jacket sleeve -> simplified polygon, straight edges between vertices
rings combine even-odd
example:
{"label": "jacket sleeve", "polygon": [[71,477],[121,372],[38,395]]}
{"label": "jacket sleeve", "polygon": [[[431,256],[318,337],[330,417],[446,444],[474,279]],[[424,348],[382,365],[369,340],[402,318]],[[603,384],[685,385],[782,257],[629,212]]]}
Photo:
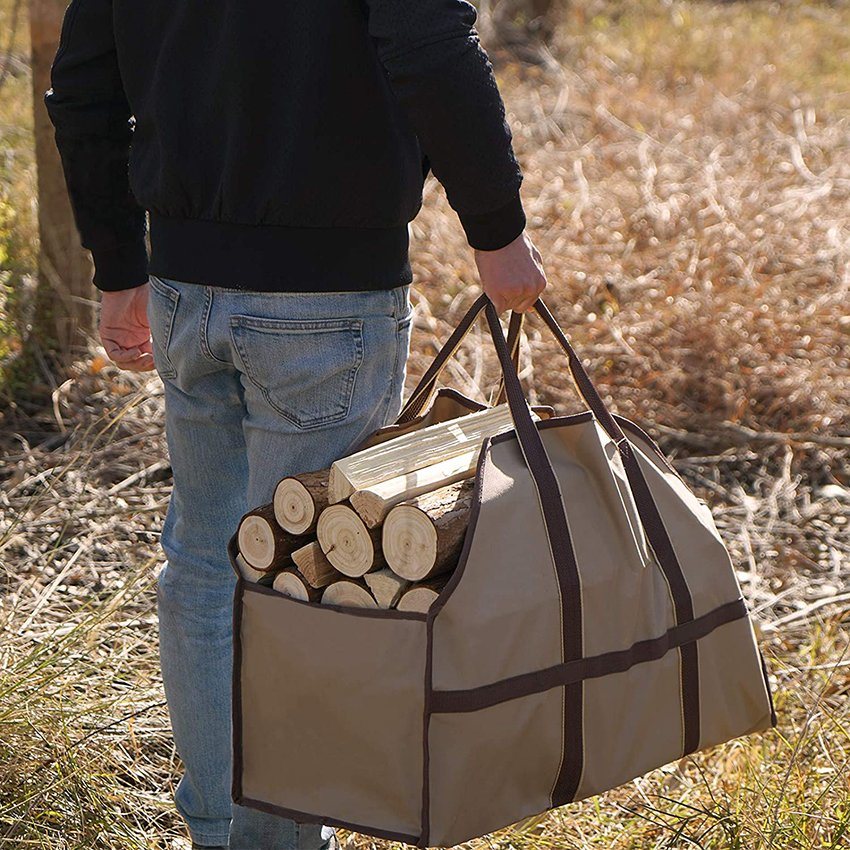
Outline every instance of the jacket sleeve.
{"label": "jacket sleeve", "polygon": [[145,240],[146,224],[145,211],[135,200],[129,186],[128,167],[132,132],[130,108],[123,88],[118,66],[113,33],[112,0],[71,0],[64,17],[58,49],[51,70],[51,86],[44,99],[52,123],[76,223],[83,246],[91,250],[95,266],[94,283],[100,290],[113,291],[133,288],[146,282],[148,262]]}
{"label": "jacket sleeve", "polygon": [[519,191],[523,176],[512,149],[512,139],[490,61],[481,46],[474,26],[478,15],[474,7],[464,0],[366,0],[369,30],[393,92],[402,105],[434,173],[445,188],[449,202],[457,212],[471,247],[490,251],[508,244],[522,232],[526,222]]}

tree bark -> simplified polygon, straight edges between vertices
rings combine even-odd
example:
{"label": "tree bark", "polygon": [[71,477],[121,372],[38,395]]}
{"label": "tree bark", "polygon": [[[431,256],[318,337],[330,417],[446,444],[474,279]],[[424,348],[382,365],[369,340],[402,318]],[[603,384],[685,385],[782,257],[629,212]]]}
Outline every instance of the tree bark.
{"label": "tree bark", "polygon": [[32,51],[32,81],[38,200],[38,220],[40,241],[33,325],[27,346],[37,348],[53,366],[62,369],[84,352],[95,329],[95,290],[92,284],[92,264],[88,253],[81,246],[68,196],[60,158],[54,140],[54,131],[43,100],[45,92],[50,88],[50,70],[56,51],[67,0],[30,0],[30,28]]}

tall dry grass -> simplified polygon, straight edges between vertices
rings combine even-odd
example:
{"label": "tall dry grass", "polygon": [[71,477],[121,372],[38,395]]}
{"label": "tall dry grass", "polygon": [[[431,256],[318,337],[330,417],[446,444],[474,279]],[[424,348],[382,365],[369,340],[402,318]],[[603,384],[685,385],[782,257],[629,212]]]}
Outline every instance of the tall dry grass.
{"label": "tall dry grass", "polygon": [[[850,835],[850,580],[850,421],[850,317],[848,313],[850,8],[844,3],[604,2],[575,0],[566,5],[551,51],[524,50],[538,65],[519,65],[507,50],[493,50],[525,176],[524,195],[533,237],[543,253],[551,284],[547,297],[614,409],[650,427],[693,487],[711,503],[755,617],[776,693],[779,729],[695,755],[608,793],[469,844],[470,850],[716,848],[840,848]],[[0,553],[3,569],[0,662],[0,848],[171,848],[183,833],[168,799],[178,772],[157,672],[153,589],[158,533],[169,489],[162,428],[161,391],[156,380],[123,375],[97,358],[76,368],[54,393],[52,408],[38,413],[4,410]],[[441,189],[432,182],[412,235],[417,289],[412,381],[478,291],[468,251]],[[560,355],[538,324],[530,323],[521,365],[530,395],[568,409],[578,407]],[[0,94],[0,144],[16,151],[0,182],[17,210],[26,210],[30,166],[24,152],[23,86],[12,105]],[[480,331],[450,367],[449,381],[467,392],[483,392],[495,378],[493,358]],[[349,835],[348,847],[386,849],[393,845]]]}

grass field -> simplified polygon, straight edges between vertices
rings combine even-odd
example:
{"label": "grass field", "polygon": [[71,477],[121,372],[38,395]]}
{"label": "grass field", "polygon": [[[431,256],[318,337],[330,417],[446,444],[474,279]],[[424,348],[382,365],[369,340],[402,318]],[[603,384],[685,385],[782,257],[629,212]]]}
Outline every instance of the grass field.
{"label": "grass field", "polygon": [[[850,5],[840,2],[574,2],[566,4],[553,44],[537,64],[518,63],[506,49],[492,50],[525,178],[523,192],[533,238],[544,256],[551,286],[547,298],[612,407],[650,429],[698,494],[710,502],[756,621],[775,692],[779,728],[688,757],[620,788],[469,844],[469,850],[659,850],[663,848],[830,850],[850,844],[850,158]],[[169,490],[162,425],[162,390],[156,379],[119,374],[95,350],[56,385],[51,407],[36,413],[7,405],[2,416],[0,719],[0,850],[106,850],[180,847],[182,831],[169,799],[179,772],[158,677],[153,586],[158,535]],[[439,185],[428,182],[424,209],[413,225],[416,319],[409,380],[413,381],[478,292],[469,250]],[[26,287],[36,256],[25,21],[19,21],[8,73],[0,91],[0,284],[14,296]],[[580,408],[553,342],[532,321],[520,365],[530,396],[568,411]],[[459,390],[481,394],[496,378],[482,331],[465,345],[448,377]],[[0,357],[16,351],[16,297],[0,318]],[[7,47],[12,2],[0,0],[0,51]],[[388,850],[395,845],[346,835],[347,848]]]}

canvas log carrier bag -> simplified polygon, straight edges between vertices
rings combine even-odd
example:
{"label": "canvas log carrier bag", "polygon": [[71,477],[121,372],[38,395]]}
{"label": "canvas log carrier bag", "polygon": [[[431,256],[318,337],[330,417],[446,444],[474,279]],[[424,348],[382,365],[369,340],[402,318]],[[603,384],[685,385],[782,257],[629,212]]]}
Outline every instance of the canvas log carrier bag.
{"label": "canvas log carrier bag", "polygon": [[484,442],[477,467],[472,513],[458,567],[428,613],[342,608],[295,600],[239,578],[235,599],[234,728],[234,799],[240,804],[303,821],[317,821],[422,847],[455,845],[544,810],[595,795],[695,751],[776,725],[767,674],[736,576],[707,506],[693,495],[650,437],[632,422],[608,412],[566,337],[541,301],[535,309],[563,347],[586,412],[534,422],[510,355],[519,335],[515,318],[506,342],[494,307],[482,295],[470,310],[427,372],[396,423],[375,434],[373,443],[430,423],[467,414],[482,407],[451,391],[433,394],[439,372],[483,309],[497,351],[515,430]]}

